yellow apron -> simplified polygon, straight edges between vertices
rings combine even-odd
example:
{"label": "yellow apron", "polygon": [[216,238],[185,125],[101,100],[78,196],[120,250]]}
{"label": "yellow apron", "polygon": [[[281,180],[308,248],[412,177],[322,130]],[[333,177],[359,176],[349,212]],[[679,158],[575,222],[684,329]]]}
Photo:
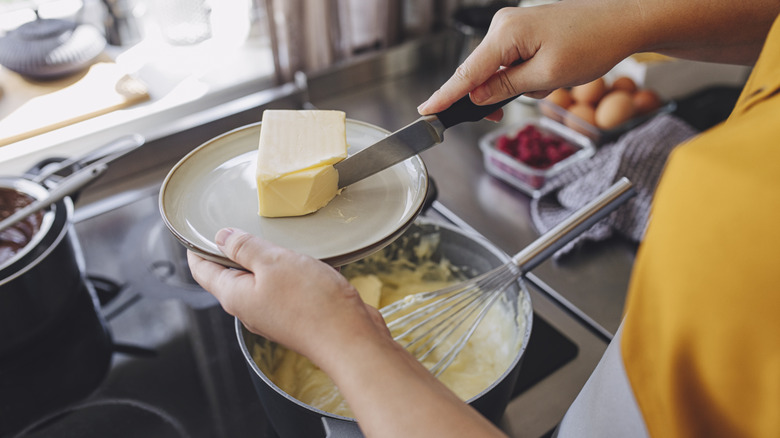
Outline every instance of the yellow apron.
{"label": "yellow apron", "polygon": [[677,148],[671,155],[656,192],[649,227],[638,253],[630,285],[621,342],[623,365],[651,437],[729,436],[780,437],[780,18],[770,32],[762,54],[729,120]]}

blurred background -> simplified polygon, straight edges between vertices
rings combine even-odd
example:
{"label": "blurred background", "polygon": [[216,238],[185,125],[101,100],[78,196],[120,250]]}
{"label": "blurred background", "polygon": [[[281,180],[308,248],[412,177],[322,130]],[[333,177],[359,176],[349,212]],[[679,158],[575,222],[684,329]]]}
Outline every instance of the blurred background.
{"label": "blurred background", "polygon": [[[435,35],[451,40],[450,46],[464,40],[463,56],[479,41],[496,9],[516,3],[457,0],[112,0],[0,0],[0,144],[13,146],[0,151],[0,160],[48,147],[44,144],[26,145],[18,151],[16,143],[111,112],[110,118],[123,118],[116,125],[177,108],[189,112],[200,110],[210,96],[221,102],[294,81],[296,73],[305,75],[318,74]],[[52,140],[60,144],[62,136]]]}
{"label": "blurred background", "polygon": [[256,62],[263,65],[264,73],[278,83],[290,79],[295,71],[307,72],[324,68],[358,55],[387,48],[452,26],[455,11],[466,6],[485,5],[497,8],[512,3],[459,0],[224,0],[217,1],[197,0],[1,0],[0,5],[0,33],[5,34],[37,19],[61,19],[95,27],[105,38],[112,53],[138,52],[134,56],[152,58],[167,45],[175,47],[209,45],[211,49],[222,51],[248,43],[266,54]]}

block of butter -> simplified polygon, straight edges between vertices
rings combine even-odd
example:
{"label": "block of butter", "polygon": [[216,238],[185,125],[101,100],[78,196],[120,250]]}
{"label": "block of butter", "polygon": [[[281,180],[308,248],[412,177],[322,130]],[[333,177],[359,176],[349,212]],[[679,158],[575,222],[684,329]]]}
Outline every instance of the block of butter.
{"label": "block of butter", "polygon": [[266,110],[263,114],[258,151],[256,176],[259,205],[258,214],[265,217],[301,216],[314,212],[328,204],[338,193],[338,173],[332,165],[347,157],[346,128],[345,113],[341,111],[319,110]]}
{"label": "block of butter", "polygon": [[348,280],[357,291],[364,302],[375,308],[379,308],[380,306],[381,293],[382,289],[382,281],[375,275],[369,275],[371,274],[354,277]]}

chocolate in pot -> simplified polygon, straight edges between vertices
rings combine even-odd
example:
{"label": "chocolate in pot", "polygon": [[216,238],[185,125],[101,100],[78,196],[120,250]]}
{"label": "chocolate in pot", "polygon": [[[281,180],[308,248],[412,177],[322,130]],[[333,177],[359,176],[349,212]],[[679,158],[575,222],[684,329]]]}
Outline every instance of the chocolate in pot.
{"label": "chocolate in pot", "polygon": [[[0,265],[11,258],[29,243],[35,234],[40,228],[43,215],[42,211],[31,215],[0,233]],[[13,189],[7,188],[0,188],[0,220],[5,219],[27,205],[35,201],[32,197]]]}

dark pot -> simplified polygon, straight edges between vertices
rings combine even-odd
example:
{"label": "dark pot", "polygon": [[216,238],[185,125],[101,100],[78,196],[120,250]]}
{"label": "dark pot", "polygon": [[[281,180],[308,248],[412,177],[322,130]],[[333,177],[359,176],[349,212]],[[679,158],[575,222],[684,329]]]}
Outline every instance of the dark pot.
{"label": "dark pot", "polygon": [[[239,344],[250,369],[252,380],[269,419],[280,437],[313,437],[336,436],[336,430],[340,437],[362,437],[361,433],[354,419],[332,414],[303,403],[292,397],[275,385],[252,358],[251,352],[257,345],[261,348],[277,348],[277,345],[260,336],[248,332],[240,321],[236,319],[236,331]],[[451,261],[453,265],[468,268],[479,274],[508,261],[509,257],[499,249],[483,238],[444,224],[422,219],[418,219],[402,237],[388,247],[389,252],[401,245],[413,248],[419,240],[419,236],[432,233],[440,233],[440,242],[436,251]],[[521,333],[521,345],[512,363],[504,374],[491,385],[467,402],[494,423],[498,423],[510,400],[518,375],[522,358],[530,336],[532,323],[532,309],[529,295],[521,281],[516,287],[508,289],[507,296],[512,303],[511,307],[522,313],[526,322]]]}
{"label": "dark pot", "polygon": [[[15,431],[36,418],[88,395],[99,385],[107,372],[113,350],[110,334],[100,312],[95,292],[84,278],[83,269],[84,261],[72,226],[73,202],[67,197],[48,208],[43,215],[42,226],[25,247],[0,265],[0,419],[0,436]],[[37,198],[44,196],[47,190],[39,185],[20,178],[0,178],[0,187],[12,188]]]}
{"label": "dark pot", "polygon": [[[69,236],[73,206],[68,197],[45,210],[41,227],[24,248],[0,267],[0,358],[37,338],[60,319],[83,283],[82,270],[75,253],[74,242]],[[0,178],[0,187],[12,188],[39,199],[45,195],[46,189],[39,185],[22,179],[12,178]]]}

